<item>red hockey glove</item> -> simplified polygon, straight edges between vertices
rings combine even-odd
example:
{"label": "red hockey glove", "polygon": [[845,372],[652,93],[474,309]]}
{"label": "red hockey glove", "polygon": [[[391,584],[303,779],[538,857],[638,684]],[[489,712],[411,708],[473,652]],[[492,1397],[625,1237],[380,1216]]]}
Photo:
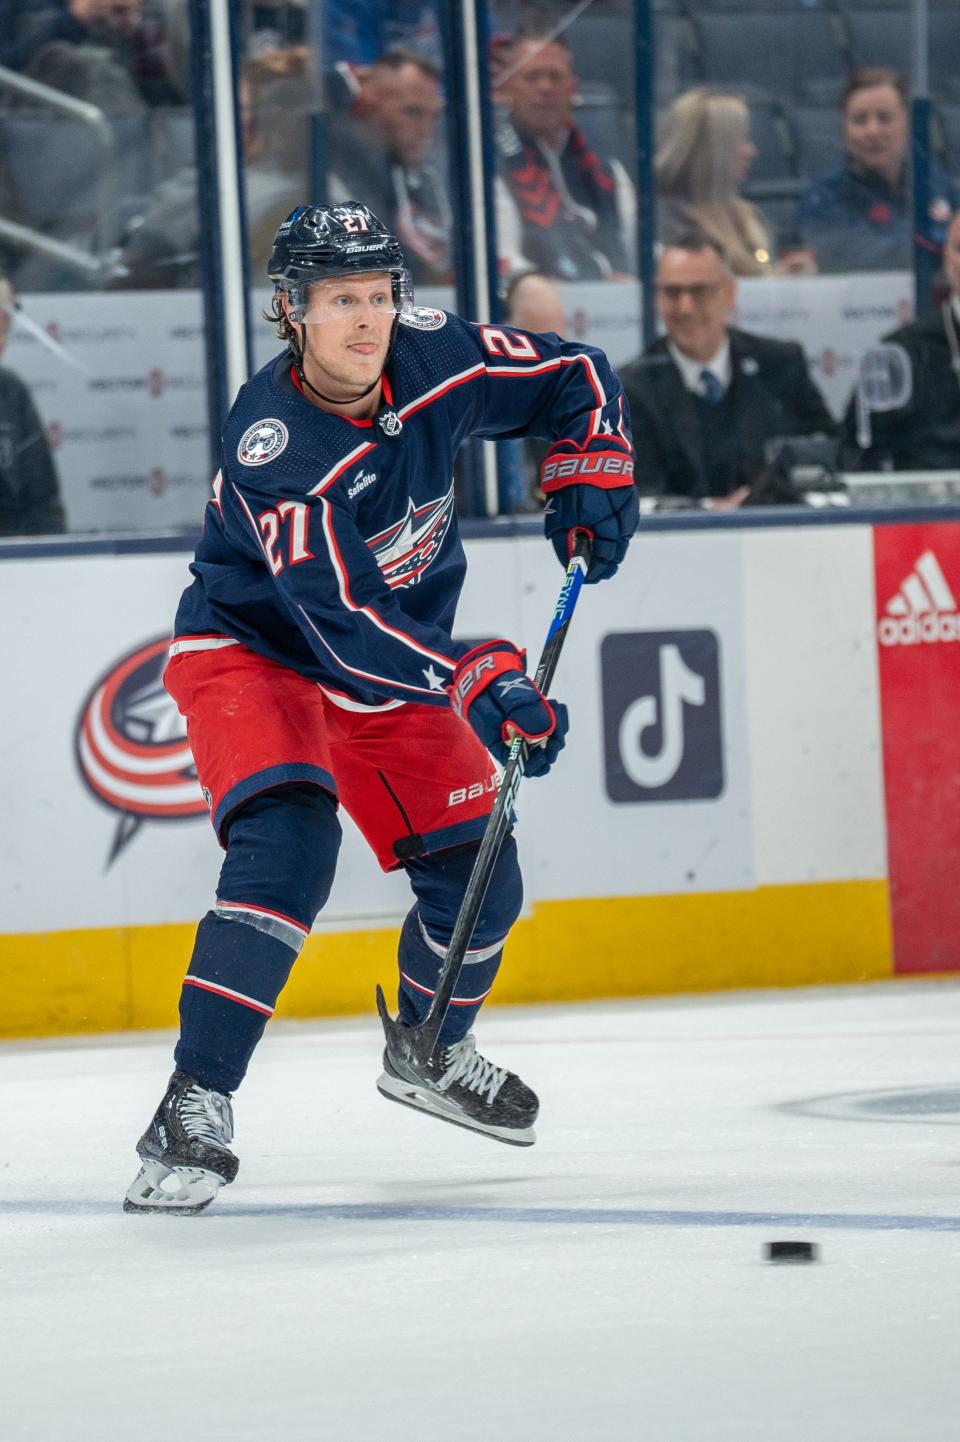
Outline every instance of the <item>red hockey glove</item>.
{"label": "red hockey glove", "polygon": [[514,734],[518,734],[531,744],[524,773],[530,776],[546,774],[564,745],[569,723],[566,706],[554,701],[548,701],[525,671],[525,654],[508,641],[497,639],[474,648],[458,661],[451,684],[446,688],[454,711],[469,723],[485,747],[502,765],[506,763]]}

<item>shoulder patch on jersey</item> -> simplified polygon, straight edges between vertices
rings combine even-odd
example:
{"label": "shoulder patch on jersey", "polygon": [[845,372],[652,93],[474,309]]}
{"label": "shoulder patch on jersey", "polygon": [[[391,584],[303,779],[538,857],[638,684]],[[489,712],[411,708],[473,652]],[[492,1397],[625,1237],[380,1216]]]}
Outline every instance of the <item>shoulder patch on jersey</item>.
{"label": "shoulder patch on jersey", "polygon": [[406,312],[401,312],[399,316],[400,323],[422,331],[429,331],[438,330],[446,325],[447,317],[443,311],[434,308],[417,306]]}
{"label": "shoulder patch on jersey", "polygon": [[290,433],[282,422],[274,418],[266,418],[255,423],[245,431],[237,447],[237,457],[240,463],[246,466],[259,466],[271,461],[287,447]]}

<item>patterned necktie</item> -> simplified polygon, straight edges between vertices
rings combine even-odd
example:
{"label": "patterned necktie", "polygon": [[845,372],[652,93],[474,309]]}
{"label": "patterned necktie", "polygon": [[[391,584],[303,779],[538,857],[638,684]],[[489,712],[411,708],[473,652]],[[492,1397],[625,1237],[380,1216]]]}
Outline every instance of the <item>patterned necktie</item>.
{"label": "patterned necktie", "polygon": [[708,404],[715,405],[722,401],[725,391],[718,377],[709,369],[705,367],[698,373],[702,388],[701,393],[702,397]]}

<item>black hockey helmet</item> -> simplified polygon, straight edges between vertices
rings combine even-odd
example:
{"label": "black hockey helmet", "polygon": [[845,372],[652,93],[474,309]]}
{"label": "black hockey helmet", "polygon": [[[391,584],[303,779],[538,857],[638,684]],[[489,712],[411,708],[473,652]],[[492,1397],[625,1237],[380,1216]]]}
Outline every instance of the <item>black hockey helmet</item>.
{"label": "black hockey helmet", "polygon": [[398,315],[413,308],[413,291],[411,279],[400,243],[367,206],[355,201],[348,201],[340,205],[299,206],[282,222],[275,236],[268,272],[276,291],[285,292],[294,306],[302,303],[309,285],[327,279],[384,271],[390,274],[395,309]]}

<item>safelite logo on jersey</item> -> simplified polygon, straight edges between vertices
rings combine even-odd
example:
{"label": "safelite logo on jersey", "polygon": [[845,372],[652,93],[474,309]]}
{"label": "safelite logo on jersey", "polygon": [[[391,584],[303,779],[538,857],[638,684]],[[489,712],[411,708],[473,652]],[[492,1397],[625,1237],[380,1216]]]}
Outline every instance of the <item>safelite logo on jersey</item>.
{"label": "safelite logo on jersey", "polygon": [[957,641],[960,637],[960,627],[956,601],[933,549],[927,549],[919,556],[893,596],[886,602],[885,613],[878,619],[878,638],[882,646],[908,646]]}
{"label": "safelite logo on jersey", "polygon": [[960,621],[956,599],[960,592],[960,523],[874,526],[873,530],[877,650],[887,848],[887,871],[895,969],[900,974],[951,970],[960,965],[960,891],[954,883],[955,860],[960,848],[960,727],[944,724],[944,717],[960,714],[960,654],[951,643],[960,642]]}

